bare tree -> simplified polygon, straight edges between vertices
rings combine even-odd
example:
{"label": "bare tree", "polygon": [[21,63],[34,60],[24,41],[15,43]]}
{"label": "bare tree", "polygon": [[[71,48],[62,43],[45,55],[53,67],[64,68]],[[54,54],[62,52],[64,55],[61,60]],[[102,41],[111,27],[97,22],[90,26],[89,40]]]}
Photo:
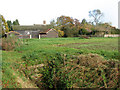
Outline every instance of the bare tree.
{"label": "bare tree", "polygon": [[96,26],[100,21],[101,19],[102,16],[103,18],[103,13],[98,9],[96,9],[92,11],[89,11],[89,17],[92,17],[93,19],[93,24],[94,22]]}

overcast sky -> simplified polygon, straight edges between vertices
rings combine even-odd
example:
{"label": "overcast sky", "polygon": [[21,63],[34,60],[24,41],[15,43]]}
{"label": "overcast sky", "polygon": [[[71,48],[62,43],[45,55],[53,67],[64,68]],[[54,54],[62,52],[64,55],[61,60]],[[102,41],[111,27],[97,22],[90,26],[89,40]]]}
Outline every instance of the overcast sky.
{"label": "overcast sky", "polygon": [[79,19],[81,22],[83,18],[87,19],[89,22],[89,14],[88,12],[95,9],[99,9],[104,13],[104,17],[102,21],[105,22],[112,22],[112,25],[118,27],[118,1],[120,1],[120,0],[1,0],[0,3],[0,14],[2,14],[5,18],[6,20],[10,20],[12,21],[16,19],[18,19],[21,25],[25,25],[42,24],[45,19],[48,25],[49,23],[52,19],[56,19],[58,17],[62,15],[68,16]]}

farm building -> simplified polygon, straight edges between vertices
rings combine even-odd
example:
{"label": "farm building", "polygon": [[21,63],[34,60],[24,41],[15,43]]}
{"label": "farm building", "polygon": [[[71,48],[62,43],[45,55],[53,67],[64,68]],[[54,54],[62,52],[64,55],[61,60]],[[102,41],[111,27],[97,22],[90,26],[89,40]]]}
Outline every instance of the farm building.
{"label": "farm building", "polygon": [[19,35],[21,34],[15,31],[11,31],[6,34],[10,36],[13,34],[15,35]]}
{"label": "farm building", "polygon": [[30,35],[23,35],[18,32],[14,31],[11,31],[7,33],[7,37],[15,35],[16,36],[19,38],[30,38]]}
{"label": "farm building", "polygon": [[[50,28],[46,25],[38,25],[24,26],[20,26],[16,25],[18,26],[13,26],[14,33],[15,32],[17,32],[22,36],[28,36],[28,39],[31,35],[31,38],[40,38],[44,37],[53,38],[57,38],[58,36],[58,32],[57,31],[53,29],[48,29]],[[25,37],[23,37],[23,38],[24,38]]]}

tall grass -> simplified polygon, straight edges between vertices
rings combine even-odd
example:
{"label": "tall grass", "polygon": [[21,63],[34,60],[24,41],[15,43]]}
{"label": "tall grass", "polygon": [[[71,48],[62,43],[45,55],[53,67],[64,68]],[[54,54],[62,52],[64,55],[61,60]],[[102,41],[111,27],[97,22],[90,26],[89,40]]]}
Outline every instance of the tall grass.
{"label": "tall grass", "polygon": [[9,51],[15,49],[15,48],[20,46],[21,44],[21,40],[20,40],[15,36],[10,37],[10,36],[6,38],[3,38],[2,41],[2,50]]}

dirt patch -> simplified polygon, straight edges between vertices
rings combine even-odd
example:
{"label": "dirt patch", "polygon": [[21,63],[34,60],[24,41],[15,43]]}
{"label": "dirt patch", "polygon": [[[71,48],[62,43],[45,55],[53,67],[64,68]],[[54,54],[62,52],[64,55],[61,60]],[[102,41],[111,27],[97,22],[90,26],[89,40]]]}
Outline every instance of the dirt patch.
{"label": "dirt patch", "polygon": [[[16,78],[17,83],[21,85],[21,88],[37,88],[36,85],[34,85],[31,81],[27,79],[27,81],[23,81],[19,76]],[[14,75],[16,75],[15,71],[13,74]]]}
{"label": "dirt patch", "polygon": [[22,51],[18,51],[18,53],[22,53]]}

